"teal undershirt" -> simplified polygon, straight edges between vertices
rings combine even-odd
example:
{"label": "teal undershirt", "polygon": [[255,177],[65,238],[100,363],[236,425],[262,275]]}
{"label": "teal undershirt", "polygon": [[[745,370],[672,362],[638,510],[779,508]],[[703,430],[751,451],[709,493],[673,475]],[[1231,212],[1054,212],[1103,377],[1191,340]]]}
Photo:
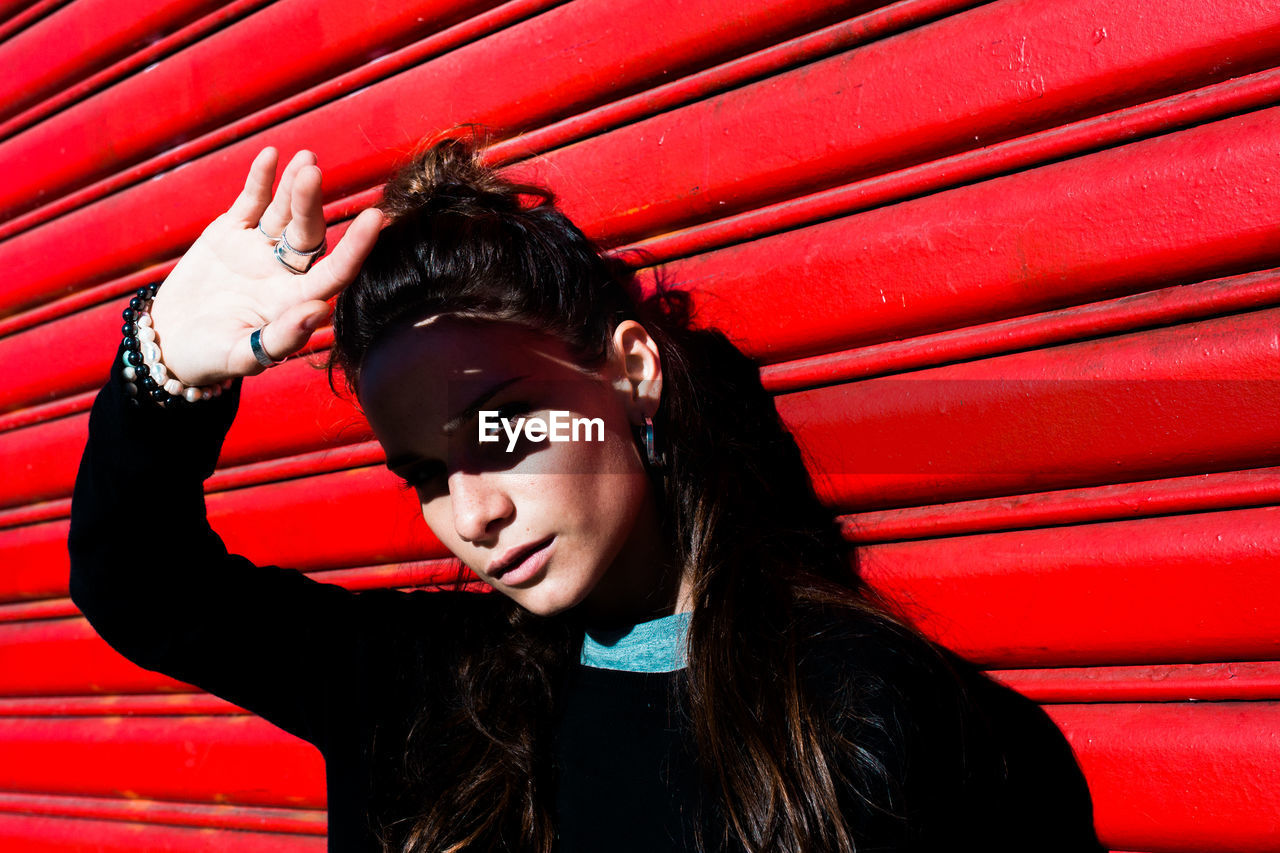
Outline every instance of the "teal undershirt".
{"label": "teal undershirt", "polygon": [[588,629],[585,634],[580,660],[581,665],[595,668],[639,672],[669,672],[683,669],[687,664],[685,641],[691,612],[682,612],[618,629]]}

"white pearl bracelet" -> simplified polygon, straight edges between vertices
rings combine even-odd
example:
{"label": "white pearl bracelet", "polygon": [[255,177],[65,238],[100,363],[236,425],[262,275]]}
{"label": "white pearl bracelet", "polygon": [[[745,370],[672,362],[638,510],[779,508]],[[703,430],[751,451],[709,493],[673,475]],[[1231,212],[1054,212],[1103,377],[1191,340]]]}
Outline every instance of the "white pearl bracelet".
{"label": "white pearl bracelet", "polygon": [[218,396],[223,390],[231,387],[233,379],[205,386],[188,386],[170,374],[162,360],[162,355],[149,312],[158,285],[150,285],[139,289],[124,312],[124,351],[122,356],[125,390],[131,397],[144,399],[160,405],[167,405],[182,400],[192,403]]}

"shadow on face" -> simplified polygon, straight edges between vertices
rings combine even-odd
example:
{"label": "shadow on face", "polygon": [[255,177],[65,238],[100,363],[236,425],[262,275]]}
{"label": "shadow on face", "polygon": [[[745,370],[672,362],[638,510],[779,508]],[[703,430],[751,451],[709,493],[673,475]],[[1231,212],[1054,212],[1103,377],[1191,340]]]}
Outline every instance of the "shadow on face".
{"label": "shadow on face", "polygon": [[581,604],[592,596],[617,598],[619,589],[645,585],[645,576],[656,571],[654,555],[660,548],[654,496],[632,432],[639,410],[619,352],[598,370],[579,366],[560,340],[510,323],[471,320],[441,315],[393,331],[370,350],[360,374],[360,403],[386,455],[388,468],[417,491],[425,521],[443,545],[488,583],[536,613],[550,614]]}

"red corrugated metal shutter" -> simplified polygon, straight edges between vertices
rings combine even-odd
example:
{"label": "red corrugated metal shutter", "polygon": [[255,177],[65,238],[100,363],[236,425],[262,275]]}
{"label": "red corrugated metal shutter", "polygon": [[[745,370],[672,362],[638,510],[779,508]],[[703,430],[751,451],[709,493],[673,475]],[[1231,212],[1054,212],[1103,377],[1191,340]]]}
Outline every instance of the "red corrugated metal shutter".
{"label": "red corrugated metal shutter", "polygon": [[[67,600],[67,507],[89,403],[115,348],[121,295],[163,275],[208,220],[225,207],[260,145],[316,149],[325,168],[333,240],[391,167],[421,136],[459,121],[497,128],[496,161],[521,162],[552,184],[585,230],[611,247],[641,247],[701,295],[701,312],[766,364],[765,379],[810,454],[826,498],[843,509],[869,578],[908,603],[926,629],[1047,706],[1082,756],[1106,844],[1122,851],[1280,851],[1280,165],[1280,5],[1246,0],[906,0],[888,5],[850,0],[508,0],[365,0],[148,0],[0,1],[0,452],[0,848],[7,850],[323,850],[324,770],[316,750],[228,704],[128,664],[101,641]],[[321,374],[298,358],[250,382],[208,497],[213,523],[234,550],[350,585],[410,586],[433,578],[441,557],[384,471],[366,426],[329,393]]]}

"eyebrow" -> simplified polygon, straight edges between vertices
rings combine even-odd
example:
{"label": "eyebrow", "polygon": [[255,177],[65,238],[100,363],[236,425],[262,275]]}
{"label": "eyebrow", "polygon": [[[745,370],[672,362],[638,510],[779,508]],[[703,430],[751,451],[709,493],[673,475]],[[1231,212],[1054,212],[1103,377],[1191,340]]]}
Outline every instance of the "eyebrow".
{"label": "eyebrow", "polygon": [[[527,378],[529,375],[519,375],[499,382],[482,393],[470,404],[459,413],[444,424],[442,431],[446,436],[455,432],[469,420],[476,415],[482,406],[505,388]],[[385,467],[394,472],[398,469],[419,459],[415,454],[403,454],[386,460]]]}

